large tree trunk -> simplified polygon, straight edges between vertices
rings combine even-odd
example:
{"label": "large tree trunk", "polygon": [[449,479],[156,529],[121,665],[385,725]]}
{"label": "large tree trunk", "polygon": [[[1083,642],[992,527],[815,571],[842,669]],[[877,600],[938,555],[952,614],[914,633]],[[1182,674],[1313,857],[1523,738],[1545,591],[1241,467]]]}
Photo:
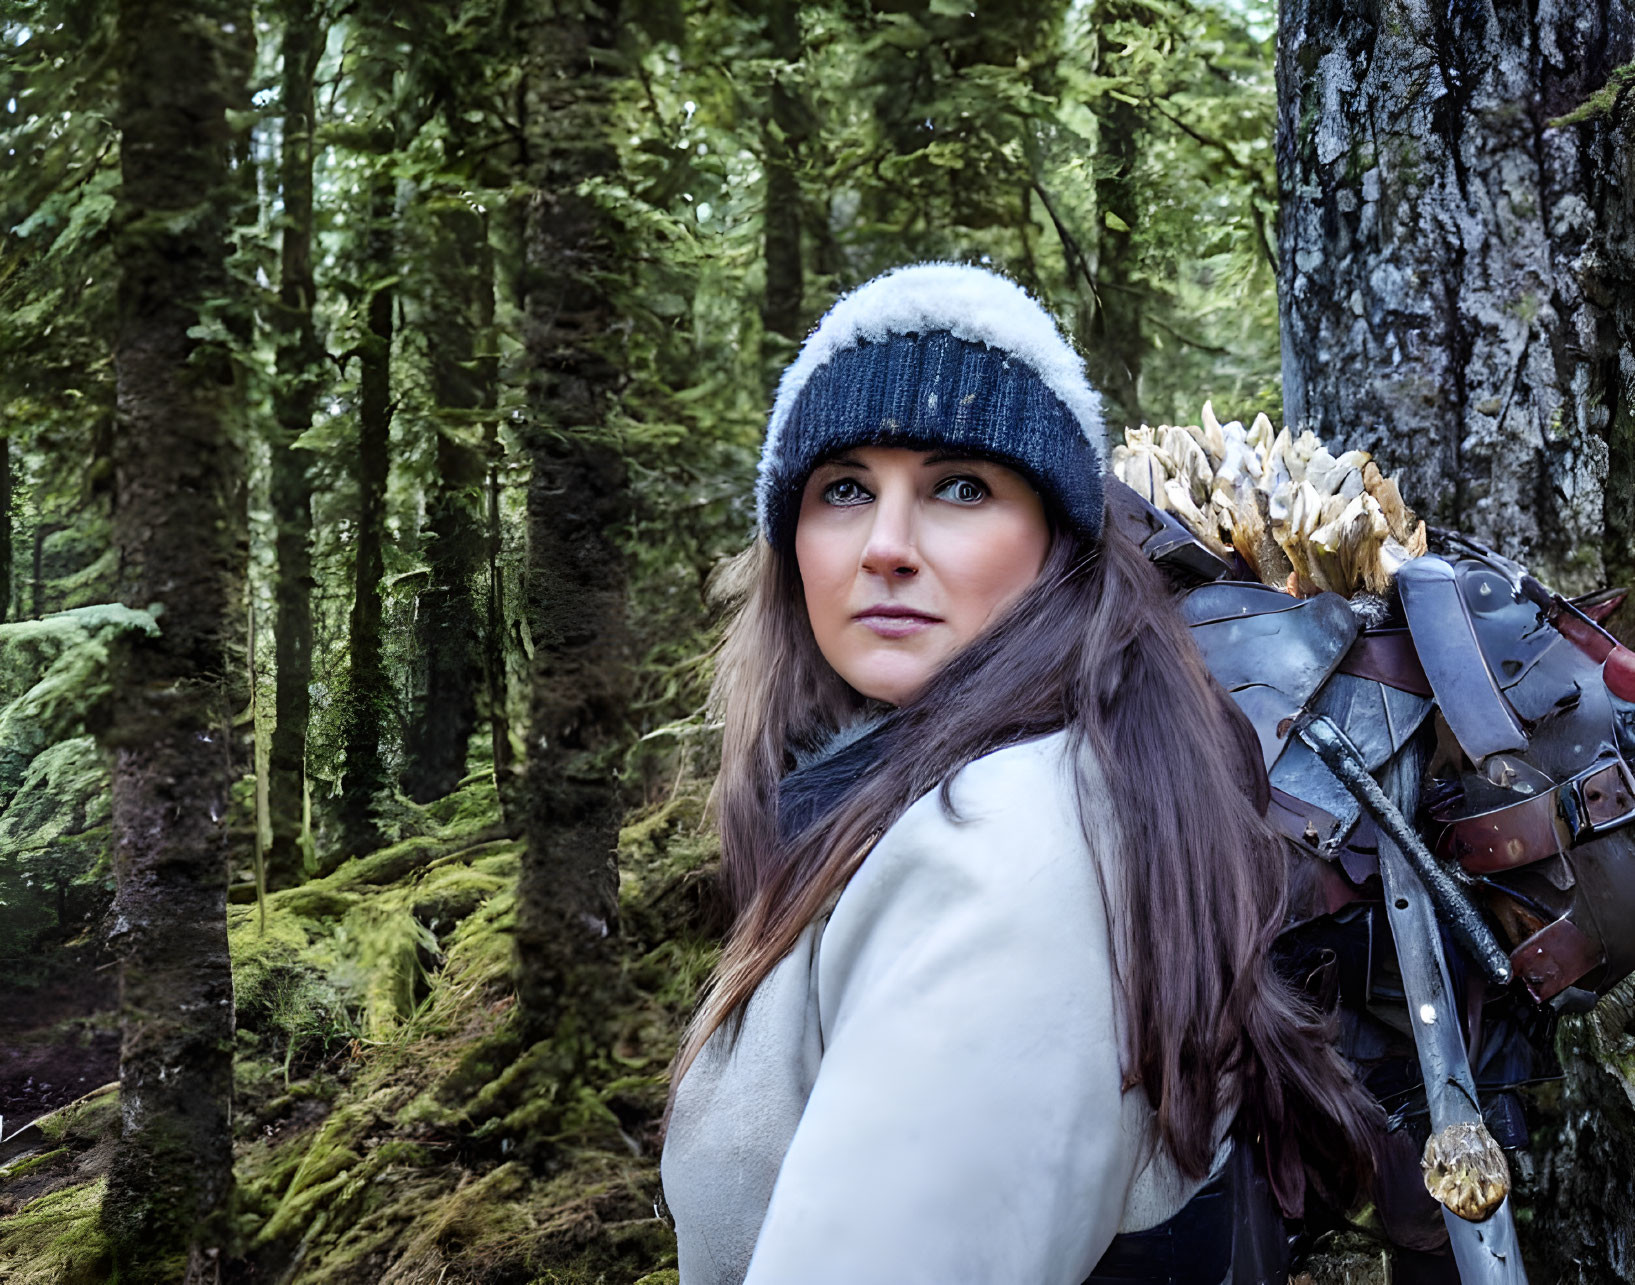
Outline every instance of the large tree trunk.
{"label": "large tree trunk", "polygon": [[766,181],[763,217],[765,270],[763,327],[770,340],[764,353],[773,372],[787,360],[800,340],[804,283],[802,243],[803,205],[799,173],[808,132],[808,115],[797,87],[789,82],[803,51],[796,0],[765,0],[765,28],[776,64],[769,91],[769,109],[762,128]]}
{"label": "large tree trunk", "polygon": [[[1635,149],[1625,94],[1635,49],[1635,17],[1626,3],[1573,0],[1552,7],[1391,4],[1372,9],[1319,0],[1283,0],[1279,50],[1280,293],[1286,417],[1344,447],[1371,449],[1388,473],[1400,470],[1406,497],[1431,520],[1475,534],[1567,592],[1628,579],[1635,564]],[[1629,1073],[1630,986],[1627,982],[1590,1017],[1564,1021],[1558,1042],[1566,1075],[1557,1130],[1541,1130],[1523,1244],[1554,1282],[1626,1280],[1635,1268],[1635,1215],[1626,1199],[1628,1150],[1635,1133],[1635,1078]]]}
{"label": "large tree trunk", "polygon": [[[1131,229],[1105,221],[1095,230],[1096,246],[1081,249],[1090,256],[1095,288],[1095,304],[1086,338],[1092,381],[1108,397],[1107,420],[1111,425],[1144,423],[1145,416],[1141,402],[1142,361],[1147,346],[1143,336],[1142,304],[1147,292],[1130,281],[1129,268],[1134,259]],[[1098,154],[1107,172],[1097,183],[1097,207],[1122,219],[1138,208],[1132,181],[1141,117],[1136,107],[1108,98],[1106,113],[1098,118]]]}
{"label": "large tree trunk", "polygon": [[444,210],[437,219],[431,314],[428,319],[431,385],[438,413],[435,487],[428,498],[430,586],[418,596],[415,625],[418,674],[405,748],[404,788],[411,798],[424,802],[452,792],[464,774],[468,741],[477,721],[477,691],[483,671],[474,597],[474,582],[486,550],[482,493],[486,458],[474,440],[476,412],[493,410],[497,370],[491,357],[480,355],[492,344],[483,319],[492,317],[492,263],[484,217],[473,210]]}
{"label": "large tree trunk", "polygon": [[1574,0],[1537,10],[1525,5],[1391,3],[1359,7],[1328,0],[1283,0],[1279,52],[1280,283],[1286,417],[1290,424],[1374,453],[1386,472],[1403,471],[1407,499],[1434,522],[1459,527],[1529,564],[1563,590],[1587,589],[1628,567],[1635,468],[1629,444],[1635,305],[1629,293],[1629,198],[1613,124],[1551,125],[1584,102],[1632,52],[1630,12],[1621,2]]}
{"label": "large tree trunk", "polygon": [[0,624],[9,618],[13,586],[12,558],[13,554],[13,533],[11,511],[12,504],[11,441],[9,435],[0,436]]}
{"label": "large tree trunk", "polygon": [[225,917],[228,881],[227,800],[231,778],[229,713],[222,695],[244,570],[237,560],[237,490],[243,469],[224,426],[233,365],[223,346],[189,336],[233,291],[225,268],[227,212],[233,200],[227,109],[247,107],[238,47],[250,31],[248,10],[233,2],[178,6],[147,0],[123,0],[119,7],[120,115],[123,190],[116,252],[119,263],[114,537],[120,556],[121,597],[133,607],[161,606],[158,636],[136,638],[117,654],[115,691],[101,735],[112,761],[112,841],[117,889],[109,941],[120,963],[121,1129],[101,1213],[122,1281],[212,1280],[226,1233],[223,1216],[232,1182],[229,1122],[233,1012]]}
{"label": "large tree trunk", "polygon": [[277,428],[272,447],[271,499],[276,530],[275,725],[268,756],[268,808],[272,834],[266,860],[269,887],[284,887],[299,881],[303,865],[305,754],[309,719],[312,642],[311,493],[306,454],[293,444],[311,426],[322,357],[314,326],[315,291],[312,260],[314,77],[323,42],[313,0],[290,0],[284,10],[282,94],[284,113],[280,176],[283,204],[275,416]]}
{"label": "large tree trunk", "polygon": [[530,382],[526,438],[532,465],[527,504],[528,562],[525,596],[534,646],[527,769],[527,853],[520,880],[517,938],[519,996],[531,1028],[543,1034],[596,981],[616,912],[617,753],[625,726],[626,686],[623,558],[614,538],[629,517],[624,469],[615,443],[603,428],[620,375],[608,352],[617,319],[605,289],[614,253],[605,214],[577,190],[585,178],[611,172],[616,162],[608,131],[613,67],[594,51],[611,48],[618,25],[615,4],[563,6],[534,32],[529,72],[526,170],[533,189],[526,225],[525,340]]}
{"label": "large tree trunk", "polygon": [[[488,463],[485,484],[486,523],[485,534],[486,580],[483,661],[486,707],[496,791],[508,831],[515,832],[519,827],[518,809],[514,805],[521,792],[515,782],[516,773],[510,726],[510,696],[504,578],[502,562],[503,530],[501,519],[501,494],[504,448],[499,438],[497,422],[491,418],[485,428],[484,447]],[[492,324],[493,290],[488,295],[489,312],[485,324]]]}
{"label": "large tree trunk", "polygon": [[[360,345],[357,478],[359,504],[349,636],[349,660],[343,754],[344,787],[339,814],[345,852],[353,856],[379,846],[376,805],[388,783],[380,744],[391,693],[382,655],[382,601],[380,583],[384,570],[384,526],[392,407],[390,375],[394,330],[395,288],[389,284],[373,284],[366,308],[366,333]],[[393,227],[395,180],[383,164],[369,184],[367,248],[363,275],[372,282],[388,282],[395,272]],[[390,110],[390,70],[380,73],[387,79],[376,99],[382,111]]]}

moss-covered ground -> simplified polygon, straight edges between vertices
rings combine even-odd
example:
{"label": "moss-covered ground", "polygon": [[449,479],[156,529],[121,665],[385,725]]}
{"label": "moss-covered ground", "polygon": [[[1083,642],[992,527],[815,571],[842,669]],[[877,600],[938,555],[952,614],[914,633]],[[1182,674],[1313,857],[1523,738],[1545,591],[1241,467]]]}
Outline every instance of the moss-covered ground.
{"label": "moss-covered ground", "polygon": [[[302,1285],[489,1282],[674,1283],[674,1234],[656,1214],[659,1136],[668,1061],[714,951],[712,848],[700,825],[702,788],[680,787],[666,802],[633,815],[621,838],[621,930],[616,999],[601,1012],[566,1019],[551,1039],[525,1045],[511,987],[512,925],[521,842],[504,837],[492,782],[485,775],[420,811],[412,835],[309,883],[229,908],[237,1007],[235,1256],[224,1279]],[[106,1279],[96,1206],[117,1117],[117,1091],[110,1087],[38,1122],[39,1136],[23,1155],[0,1161],[0,1281],[29,1285]]]}

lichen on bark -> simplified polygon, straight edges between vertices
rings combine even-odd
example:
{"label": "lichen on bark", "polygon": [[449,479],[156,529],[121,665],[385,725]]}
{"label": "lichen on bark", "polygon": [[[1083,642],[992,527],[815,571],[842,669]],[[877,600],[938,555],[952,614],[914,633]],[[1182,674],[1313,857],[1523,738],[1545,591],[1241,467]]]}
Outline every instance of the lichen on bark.
{"label": "lichen on bark", "polygon": [[[1635,339],[1626,155],[1612,145],[1621,124],[1605,115],[1573,125],[1562,121],[1635,52],[1635,24],[1624,4],[1581,0],[1538,9],[1396,0],[1374,9],[1284,0],[1279,48],[1280,293],[1286,416],[1291,424],[1377,455],[1385,471],[1403,473],[1410,502],[1434,521],[1463,529],[1529,564],[1564,591],[1597,588],[1608,570],[1628,566],[1629,446],[1618,437]],[[1609,525],[1623,543],[1605,547]]]}

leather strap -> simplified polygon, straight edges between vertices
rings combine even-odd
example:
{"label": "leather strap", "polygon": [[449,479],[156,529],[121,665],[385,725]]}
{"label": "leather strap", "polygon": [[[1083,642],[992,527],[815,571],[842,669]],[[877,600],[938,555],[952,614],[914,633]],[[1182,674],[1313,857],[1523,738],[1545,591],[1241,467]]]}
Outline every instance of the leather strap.
{"label": "leather strap", "polygon": [[1369,679],[1402,691],[1425,697],[1432,696],[1433,692],[1414,645],[1410,632],[1404,628],[1363,631],[1340,663],[1337,672]]}
{"label": "leather strap", "polygon": [[1456,860],[1473,874],[1492,874],[1540,861],[1635,821],[1635,776],[1621,759],[1597,763],[1554,788],[1517,803],[1471,816],[1451,819],[1442,814],[1435,818],[1447,823],[1438,843],[1439,855]]}
{"label": "leather strap", "polygon": [[1511,959],[1516,972],[1536,999],[1542,1002],[1552,998],[1606,961],[1605,952],[1566,916],[1559,919],[1532,935],[1512,952]]}

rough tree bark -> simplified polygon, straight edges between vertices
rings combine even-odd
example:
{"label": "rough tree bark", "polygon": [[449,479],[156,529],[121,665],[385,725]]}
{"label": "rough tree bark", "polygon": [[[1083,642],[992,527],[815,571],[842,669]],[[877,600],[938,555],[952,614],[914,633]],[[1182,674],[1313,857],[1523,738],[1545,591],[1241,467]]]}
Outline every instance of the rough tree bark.
{"label": "rough tree bark", "polygon": [[[1371,449],[1423,515],[1482,538],[1566,592],[1628,582],[1635,567],[1635,148],[1627,90],[1635,78],[1635,12],[1620,0],[1566,0],[1553,6],[1387,3],[1370,9],[1326,0],[1283,0],[1279,41],[1280,290],[1286,417],[1345,446]],[[1635,1269],[1635,1213],[1621,1197],[1635,1125],[1631,983],[1626,982],[1589,1017],[1564,1020],[1557,1040],[1566,1074],[1558,1123],[1535,1140],[1539,1175],[1523,1192],[1533,1209],[1523,1243],[1549,1280],[1585,1283],[1630,1278]],[[1629,638],[1630,610],[1612,626]]]}
{"label": "rough tree bark", "polygon": [[525,339],[530,384],[526,439],[532,466],[527,501],[528,559],[525,598],[534,645],[525,793],[527,852],[519,883],[518,988],[527,1023],[538,1034],[548,1033],[598,979],[616,912],[617,750],[624,727],[628,677],[623,560],[614,538],[628,517],[622,457],[604,427],[620,374],[610,352],[618,321],[605,288],[615,261],[608,216],[577,190],[585,178],[612,172],[617,160],[608,133],[614,69],[607,55],[618,29],[617,5],[563,1],[531,33],[524,168],[532,190],[526,222]]}
{"label": "rough tree bark", "polygon": [[315,292],[312,261],[314,77],[323,39],[313,0],[289,0],[283,11],[283,129],[280,176],[283,203],[275,406],[276,434],[272,446],[271,502],[276,526],[275,723],[268,756],[268,805],[272,835],[266,858],[268,887],[284,887],[299,881],[303,865],[305,754],[309,719],[312,639],[311,494],[307,455],[293,444],[311,425],[323,355],[316,336],[313,311]]}
{"label": "rough tree bark", "polygon": [[[380,161],[368,182],[366,246],[360,274],[368,291],[365,332],[359,344],[358,447],[356,475],[359,505],[354,551],[353,604],[349,622],[349,666],[343,739],[343,794],[338,816],[344,852],[355,855],[377,847],[380,839],[376,803],[389,783],[380,744],[391,691],[382,655],[382,602],[380,583],[384,570],[384,528],[392,406],[391,371],[396,293],[394,243],[395,180],[389,166]],[[378,64],[370,72],[373,101],[383,120],[377,127],[377,147],[383,157],[396,150],[396,131],[391,123],[393,70],[378,50],[371,54]]]}
{"label": "rough tree bark", "polygon": [[[486,469],[484,488],[485,514],[484,551],[486,561],[485,612],[482,655],[485,698],[484,715],[489,725],[494,780],[507,832],[520,833],[522,822],[515,804],[521,794],[516,782],[518,772],[511,737],[511,708],[505,599],[506,588],[502,562],[504,531],[501,518],[502,471],[505,463],[505,448],[500,440],[497,420],[492,418],[486,423],[483,440]],[[491,273],[482,322],[485,332],[493,326],[495,300]]]}
{"label": "rough tree bark", "polygon": [[777,338],[767,345],[765,354],[773,368],[781,366],[800,339],[804,285],[802,238],[804,208],[799,173],[807,140],[809,113],[796,86],[788,83],[803,52],[798,5],[794,0],[766,0],[763,18],[773,57],[779,65],[774,71],[769,91],[769,107],[762,129],[766,174],[764,226],[765,287],[762,313],[765,332]]}
{"label": "rough tree bark", "polygon": [[1279,46],[1280,283],[1286,419],[1375,454],[1387,472],[1403,471],[1409,501],[1435,522],[1457,526],[1525,561],[1563,590],[1585,590],[1630,567],[1632,465],[1629,424],[1634,332],[1629,291],[1629,195],[1607,121],[1558,126],[1633,55],[1630,8],[1617,0],[1567,0],[1552,6],[1397,0],[1365,8],[1329,0],[1283,0]]}
{"label": "rough tree bark", "polygon": [[[1092,255],[1091,271],[1095,282],[1095,304],[1085,340],[1093,383],[1108,397],[1107,419],[1110,424],[1142,424],[1145,418],[1141,402],[1142,360],[1148,346],[1143,337],[1143,290],[1131,284],[1128,269],[1134,258],[1131,230],[1104,223],[1095,230],[1095,245],[1078,251]],[[1097,181],[1097,206],[1125,218],[1138,207],[1131,180],[1142,118],[1135,107],[1110,99],[1106,111],[1098,120],[1098,151],[1107,166],[1107,173]]]}
{"label": "rough tree bark", "polygon": [[438,215],[430,318],[430,378],[438,414],[435,487],[428,499],[430,586],[418,596],[415,626],[418,673],[405,747],[404,790],[421,803],[452,792],[464,774],[468,740],[477,723],[477,691],[483,670],[474,595],[475,578],[484,560],[486,539],[482,492],[486,460],[482,447],[472,440],[474,414],[494,407],[497,373],[493,357],[482,355],[492,342],[483,318],[493,314],[492,260],[484,217],[473,209],[444,210]]}
{"label": "rough tree bark", "polygon": [[9,435],[0,436],[0,624],[9,618],[13,586],[13,532],[11,515],[12,499],[12,480],[10,451],[11,443]]}
{"label": "rough tree bark", "polygon": [[[503,530],[501,519],[501,473],[505,450],[499,438],[497,421],[491,419],[485,427],[484,449],[487,466],[485,485],[486,524],[485,531],[486,580],[483,668],[494,780],[507,830],[515,833],[519,822],[512,804],[518,793],[514,785],[515,767],[510,732],[510,707],[504,577],[502,568]],[[487,296],[488,311],[484,321],[485,328],[492,325],[494,296],[491,288]]]}
{"label": "rough tree bark", "polygon": [[248,9],[231,0],[177,6],[152,0],[121,0],[119,24],[122,191],[118,217],[117,427],[112,446],[121,597],[135,607],[159,606],[159,636],[137,638],[116,653],[114,694],[99,732],[112,766],[112,846],[117,889],[109,941],[120,966],[121,1130],[101,1213],[121,1281],[213,1280],[226,1232],[223,1217],[232,1181],[229,1123],[233,1014],[226,922],[230,712],[223,695],[244,570],[236,557],[240,463],[225,427],[234,366],[223,345],[189,335],[233,292],[226,270],[227,213],[234,198],[227,109],[248,107],[239,47],[250,31]]}

